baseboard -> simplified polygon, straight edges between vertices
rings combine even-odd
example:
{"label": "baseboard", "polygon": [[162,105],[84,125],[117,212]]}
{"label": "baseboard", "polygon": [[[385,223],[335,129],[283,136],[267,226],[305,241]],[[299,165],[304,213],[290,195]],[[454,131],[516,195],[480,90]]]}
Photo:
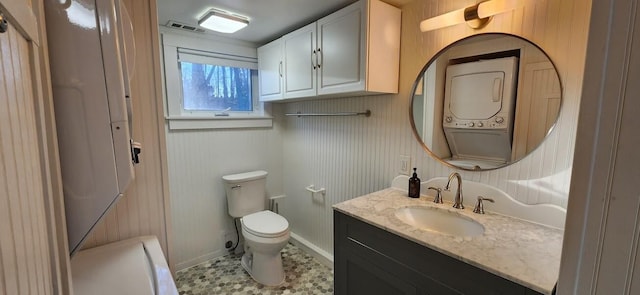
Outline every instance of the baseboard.
{"label": "baseboard", "polygon": [[315,258],[324,265],[333,269],[333,255],[323,250],[315,245],[309,241],[296,234],[291,231],[290,236],[291,237],[290,242],[292,243]]}
{"label": "baseboard", "polygon": [[183,262],[176,263],[175,268],[176,268],[176,272],[179,271],[195,266],[202,263],[214,258],[220,257],[229,254],[228,250],[224,249],[212,252],[200,256]]}
{"label": "baseboard", "polygon": [[[292,232],[290,234],[290,242],[315,258],[324,265],[333,269],[333,255],[318,247],[309,241]],[[197,265],[214,258],[220,257],[229,254],[228,250],[224,249],[213,252],[182,262],[176,263],[175,268],[177,272]]]}

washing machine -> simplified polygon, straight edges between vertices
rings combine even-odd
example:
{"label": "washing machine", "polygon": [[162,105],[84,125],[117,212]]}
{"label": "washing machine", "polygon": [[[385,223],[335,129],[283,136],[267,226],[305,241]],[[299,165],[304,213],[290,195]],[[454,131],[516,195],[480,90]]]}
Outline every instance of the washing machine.
{"label": "washing machine", "polygon": [[518,57],[504,57],[457,64],[448,66],[446,70],[445,101],[443,111],[443,128],[452,156],[449,162],[453,164],[458,163],[472,163],[461,167],[475,169],[489,169],[499,167],[511,160],[514,114],[516,99],[518,68]]}

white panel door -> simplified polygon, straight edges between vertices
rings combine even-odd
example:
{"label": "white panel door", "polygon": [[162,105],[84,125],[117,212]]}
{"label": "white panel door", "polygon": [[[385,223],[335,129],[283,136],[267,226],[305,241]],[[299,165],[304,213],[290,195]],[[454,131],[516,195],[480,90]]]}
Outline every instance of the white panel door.
{"label": "white panel door", "polygon": [[521,71],[522,78],[525,82],[518,98],[518,108],[514,123],[513,154],[512,159],[520,159],[534,150],[543,140],[556,121],[560,110],[561,98],[561,89],[554,66],[550,62],[546,62],[531,63],[524,65]]}
{"label": "white panel door", "polygon": [[638,186],[640,182],[640,163],[638,127],[640,123],[640,83],[640,7],[637,0],[610,0],[606,1],[593,1],[593,10],[589,32],[584,80],[578,120],[576,146],[572,175],[558,289],[558,294],[584,294],[599,295],[618,294],[631,295],[640,294],[640,198]]}
{"label": "white panel door", "polygon": [[318,37],[318,95],[365,90],[365,56],[364,47],[365,21],[366,15],[364,10],[367,1],[361,1],[317,21]]}
{"label": "white panel door", "polygon": [[261,101],[269,101],[278,100],[283,98],[283,52],[282,39],[278,39],[261,47],[257,48],[258,62],[259,88],[259,96]]}
{"label": "white panel door", "polygon": [[316,23],[312,23],[282,37],[284,49],[284,60],[285,78],[284,85],[285,89],[284,98],[316,96],[316,66],[317,62],[316,39]]}

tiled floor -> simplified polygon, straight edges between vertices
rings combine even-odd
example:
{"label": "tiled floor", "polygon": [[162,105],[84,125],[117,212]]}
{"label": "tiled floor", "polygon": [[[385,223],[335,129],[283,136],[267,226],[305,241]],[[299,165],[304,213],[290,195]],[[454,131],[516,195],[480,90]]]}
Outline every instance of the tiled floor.
{"label": "tiled floor", "polygon": [[282,252],[283,266],[285,270],[285,283],[277,287],[267,287],[255,282],[240,265],[240,257],[232,254],[211,260],[187,269],[178,271],[176,275],[176,283],[180,294],[227,294],[231,295],[240,294],[333,294],[333,270],[316,261],[313,257],[289,243]]}

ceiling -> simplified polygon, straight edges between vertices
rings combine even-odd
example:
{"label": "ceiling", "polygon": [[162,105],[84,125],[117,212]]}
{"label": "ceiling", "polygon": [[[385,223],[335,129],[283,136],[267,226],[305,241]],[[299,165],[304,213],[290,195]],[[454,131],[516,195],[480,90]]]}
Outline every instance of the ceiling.
{"label": "ceiling", "polygon": [[[170,20],[190,25],[197,25],[199,17],[211,8],[216,8],[249,17],[250,21],[249,26],[233,34],[225,34],[208,31],[206,33],[250,42],[261,45],[295,29],[312,22],[317,19],[356,1],[357,0],[184,0],[180,1],[174,0],[158,0],[158,16],[160,25],[164,25]],[[386,2],[398,7],[412,0],[391,0]]]}

